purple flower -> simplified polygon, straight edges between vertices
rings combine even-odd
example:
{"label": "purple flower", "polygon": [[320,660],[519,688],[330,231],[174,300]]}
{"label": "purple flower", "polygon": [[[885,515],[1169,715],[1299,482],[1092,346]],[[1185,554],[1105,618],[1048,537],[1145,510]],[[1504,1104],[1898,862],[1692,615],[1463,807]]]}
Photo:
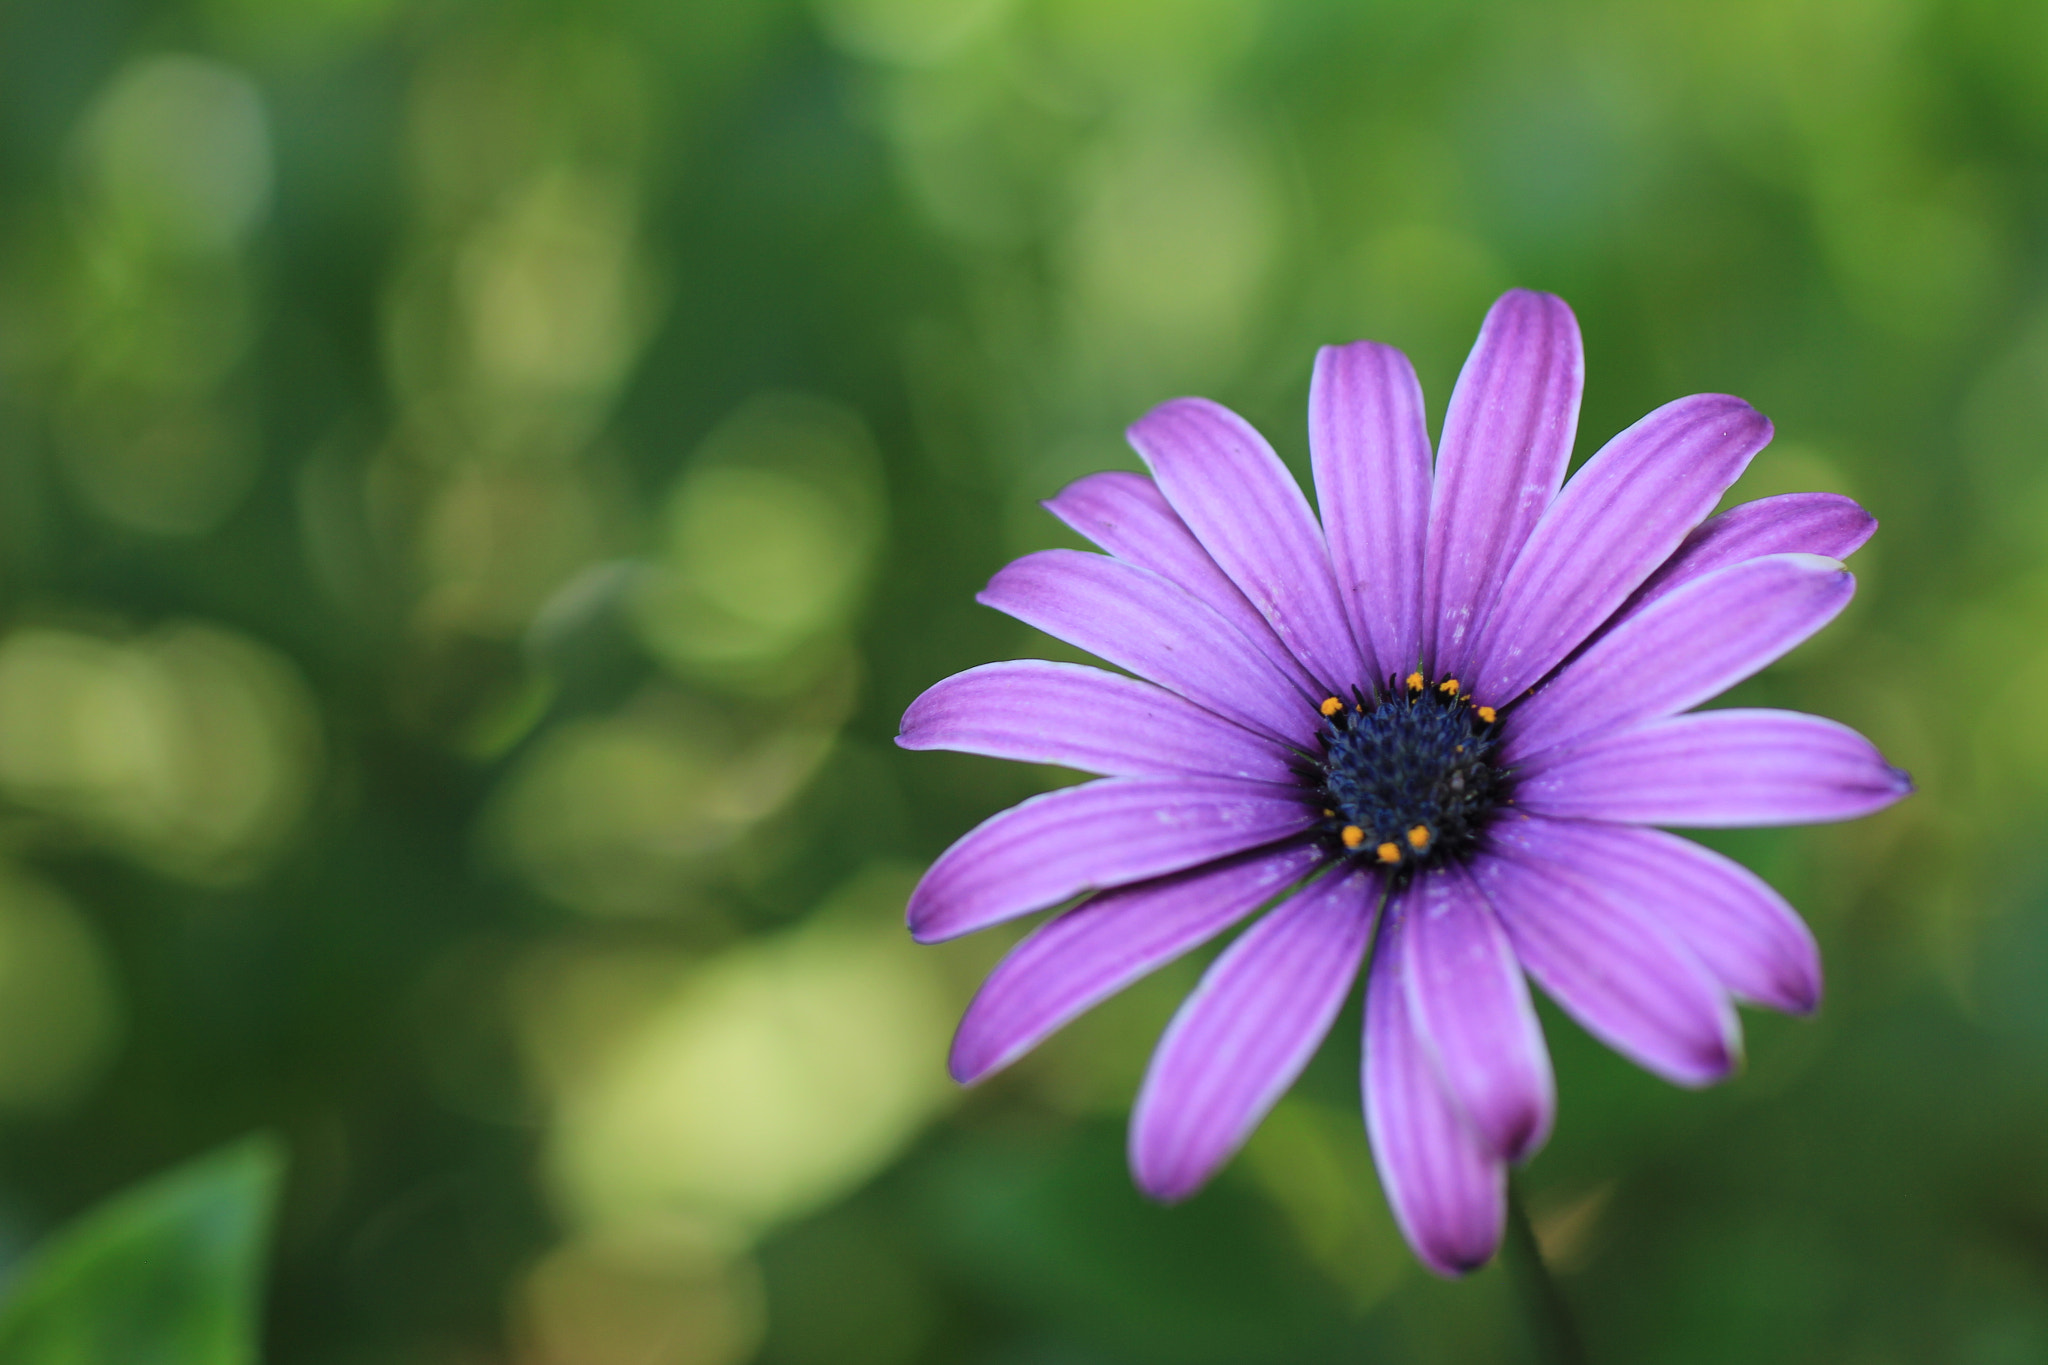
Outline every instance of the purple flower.
{"label": "purple flower", "polygon": [[898,743],[1084,769],[1103,779],[1035,797],[982,823],[938,858],[908,903],[912,933],[930,943],[1083,897],[1026,937],[990,975],[960,1024],[950,1068],[962,1083],[988,1076],[1096,1002],[1263,910],[1215,960],[1160,1040],[1131,1117],[1130,1161],[1138,1185],[1165,1201],[1190,1196],[1225,1162],[1299,1074],[1365,970],[1364,1112],[1375,1157],[1399,1226],[1431,1269],[1457,1275],[1488,1260],[1503,1233],[1506,1167],[1540,1149],[1553,1124],[1554,1078],[1524,974],[1591,1032],[1656,1074],[1695,1087],[1726,1077],[1740,1055],[1733,1000],[1807,1013],[1821,993],[1816,944],[1787,902],[1745,867],[1653,826],[1717,827],[1843,820],[1884,808],[1912,786],[1853,730],[1799,712],[1693,708],[1778,659],[1841,612],[1855,586],[1842,562],[1876,527],[1851,499],[1821,493],[1774,496],[1706,517],[1773,433],[1770,422],[1737,397],[1699,394],[1664,405],[1612,439],[1566,484],[1583,380],[1577,321],[1559,298],[1516,290],[1494,304],[1452,395],[1433,471],[1420,386],[1405,355],[1372,341],[1322,349],[1310,388],[1310,445],[1321,522],[1266,441],[1238,416],[1201,398],[1163,403],[1128,432],[1153,477],[1110,472],[1079,479],[1045,505],[1107,554],[1050,549],[998,572],[978,599],[1131,673],[1031,660],[984,665],[939,682],[909,707]]}

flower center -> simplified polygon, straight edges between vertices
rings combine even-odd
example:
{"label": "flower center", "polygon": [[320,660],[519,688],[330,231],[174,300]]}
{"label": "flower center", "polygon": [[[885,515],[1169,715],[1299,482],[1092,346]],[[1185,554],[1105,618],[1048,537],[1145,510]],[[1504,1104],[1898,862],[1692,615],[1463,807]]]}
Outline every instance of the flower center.
{"label": "flower center", "polygon": [[1328,834],[1345,850],[1358,857],[1408,870],[1465,856],[1475,846],[1491,814],[1507,795],[1505,775],[1495,761],[1500,729],[1494,708],[1476,705],[1453,678],[1435,684],[1418,673],[1357,696],[1350,706],[1334,696],[1322,703],[1324,756],[1319,773]]}

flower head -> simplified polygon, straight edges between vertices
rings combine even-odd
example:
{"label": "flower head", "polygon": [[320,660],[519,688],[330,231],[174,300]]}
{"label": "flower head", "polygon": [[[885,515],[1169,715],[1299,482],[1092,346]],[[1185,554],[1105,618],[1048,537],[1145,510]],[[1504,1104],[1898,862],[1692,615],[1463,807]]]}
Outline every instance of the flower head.
{"label": "flower head", "polygon": [[1741,399],[1703,394],[1666,404],[1612,439],[1565,483],[1583,380],[1577,321],[1557,297],[1515,290],[1495,303],[1453,392],[1433,468],[1420,389],[1405,355],[1370,341],[1322,349],[1310,389],[1310,445],[1321,522],[1264,438],[1233,413],[1204,399],[1163,403],[1128,432],[1153,477],[1109,472],[1080,479],[1045,505],[1107,554],[1051,549],[1001,569],[978,599],[1129,672],[1037,661],[987,664],[939,682],[909,707],[898,743],[1067,766],[1103,776],[1000,812],[947,849],[912,894],[908,920],[919,940],[942,940],[1083,897],[1025,938],[990,975],[961,1023],[950,1061],[956,1079],[979,1080],[1123,986],[1256,915],[1210,967],[1161,1038],[1132,1115],[1130,1157],[1136,1182],[1162,1200],[1189,1196],[1237,1149],[1306,1064],[1365,971],[1364,1121],[1392,1209],[1418,1255],[1441,1274],[1463,1273],[1490,1258],[1503,1232],[1506,1169],[1543,1145],[1555,1111],[1551,1067],[1525,977],[1597,1037],[1660,1076],[1695,1087],[1727,1076],[1740,1054],[1733,999],[1800,1013],[1817,1005],[1821,973],[1813,938],[1785,900],[1745,867],[1653,826],[1740,826],[1850,819],[1899,800],[1911,783],[1853,730],[1807,714],[1762,709],[1689,710],[1773,662],[1833,619],[1854,592],[1842,560],[1870,537],[1876,522],[1850,499],[1820,492],[1767,498],[1707,517],[1773,430]]}

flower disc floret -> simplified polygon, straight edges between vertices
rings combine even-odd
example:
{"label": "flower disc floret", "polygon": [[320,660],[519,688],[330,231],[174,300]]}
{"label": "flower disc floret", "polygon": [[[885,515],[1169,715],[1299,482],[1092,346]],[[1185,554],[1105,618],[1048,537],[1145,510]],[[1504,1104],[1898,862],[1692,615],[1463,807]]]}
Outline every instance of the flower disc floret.
{"label": "flower disc floret", "polygon": [[1439,862],[1464,860],[1472,852],[1507,791],[1506,775],[1498,764],[1499,720],[1493,708],[1476,705],[1454,678],[1433,684],[1417,673],[1358,695],[1349,706],[1336,697],[1324,701],[1321,734],[1323,757],[1316,773],[1325,812],[1324,831],[1347,853],[1406,875]]}

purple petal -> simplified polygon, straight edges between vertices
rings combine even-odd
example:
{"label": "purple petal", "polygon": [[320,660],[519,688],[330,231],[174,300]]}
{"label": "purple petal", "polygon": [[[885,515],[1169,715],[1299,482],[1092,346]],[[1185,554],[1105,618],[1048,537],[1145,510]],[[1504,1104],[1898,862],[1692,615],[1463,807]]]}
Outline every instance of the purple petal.
{"label": "purple petal", "polygon": [[1664,405],[1612,439],[1577,472],[1541,518],[1509,572],[1475,647],[1468,685],[1480,699],[1504,705],[1542,677],[1606,620],[1702,520],[1772,435],[1769,421],[1740,399],[1722,395],[1697,395]]}
{"label": "purple petal", "polygon": [[1499,1245],[1505,1219],[1505,1165],[1455,1109],[1412,1024],[1401,969],[1401,926],[1389,921],[1377,951],[1366,996],[1362,1082],[1367,1130],[1378,1170],[1397,1224],[1422,1261],[1441,1276],[1460,1276],[1487,1262]]}
{"label": "purple petal", "polygon": [[1835,560],[1810,555],[1784,554],[1750,560],[1709,574],[1670,594],[1622,626],[1602,636],[1511,713],[1503,754],[1516,767],[1542,753],[1594,735],[1683,711],[1744,680],[1794,648],[1833,619],[1854,595],[1854,577]]}
{"label": "purple petal", "polygon": [[1742,999],[1792,1013],[1808,1013],[1818,1002],[1822,986],[1819,954],[1810,931],[1781,896],[1752,871],[1688,840],[1660,831],[1591,822],[1545,821],[1546,855],[1586,870],[1679,939],[1725,988]]}
{"label": "purple petal", "polygon": [[943,749],[1066,767],[1111,776],[1211,775],[1279,783],[1296,780],[1288,750],[1152,684],[1077,664],[1027,660],[982,665],[940,681],[917,699],[906,712],[897,744],[909,750]]}
{"label": "purple petal", "polygon": [[1431,490],[1431,453],[1421,389],[1407,356],[1392,347],[1363,340],[1318,351],[1309,400],[1309,436],[1316,491],[1339,588],[1371,680],[1405,675],[1420,664],[1423,558]]}
{"label": "purple petal", "polygon": [[1261,918],[1218,957],[1171,1021],[1153,1057],[1132,1115],[1129,1156],[1137,1184],[1156,1199],[1174,1201],[1194,1193],[1236,1150],[1308,1063],[1352,986],[1371,931],[1379,885],[1376,874],[1341,867]]}
{"label": "purple petal", "polygon": [[1726,993],[1710,972],[1660,917],[1649,912],[1604,864],[1573,856],[1582,849],[1572,823],[1528,817],[1495,825],[1487,851],[1473,864],[1474,874],[1496,910],[1525,969],[1585,1028],[1642,1066],[1680,1085],[1701,1086],[1725,1077],[1739,1056],[1739,1032]]}
{"label": "purple petal", "polygon": [[955,1036],[949,1066],[954,1079],[969,1084],[1015,1060],[1074,1017],[1223,931],[1317,865],[1325,855],[1315,845],[1304,843],[1240,856],[1175,875],[1103,893],[1032,931],[991,973],[968,1008]]}
{"label": "purple petal", "polygon": [[1330,693],[1347,693],[1367,677],[1340,598],[1321,529],[1298,484],[1263,437],[1238,415],[1207,399],[1185,398],[1162,403],[1128,429],[1127,438],[1152,470],[1161,492],[1208,552],[1264,616],[1292,652]]}
{"label": "purple petal", "polygon": [[1402,972],[1411,1021],[1454,1101],[1497,1158],[1516,1162],[1534,1154],[1548,1136],[1556,1102],[1548,1052],[1515,954],[1493,911],[1462,868],[1420,877],[1400,898]]}
{"label": "purple petal", "polygon": [[1843,561],[1866,542],[1877,528],[1877,520],[1851,499],[1833,493],[1791,493],[1741,504],[1705,522],[1691,533],[1669,559],[1636,590],[1613,624],[1637,613],[1666,594],[1714,570],[1761,556],[1784,553],[1810,553]]}
{"label": "purple petal", "polygon": [[1888,764],[1870,742],[1845,725],[1815,716],[1781,710],[1725,709],[1677,716],[1591,739],[1567,751],[1555,750],[1524,767],[1517,780],[1516,804],[1538,814],[1629,823],[1688,826],[1698,828],[1800,824],[1857,818],[1888,806],[1913,790],[1909,776]]}
{"label": "purple petal", "polygon": [[1209,710],[1290,743],[1314,748],[1319,698],[1309,698],[1214,611],[1155,573],[1108,557],[1070,550],[1047,550],[1022,557],[998,572],[977,600],[1156,683]]}
{"label": "purple petal", "polygon": [[1209,555],[1148,476],[1125,471],[1106,471],[1079,478],[1042,505],[1077,532],[1117,558],[1155,572],[1204,602],[1238,629],[1305,692],[1320,692],[1320,687],[1281,640],[1273,628]]}
{"label": "purple petal", "polygon": [[1582,347],[1576,320],[1561,298],[1517,289],[1495,302],[1456,384],[1444,422],[1428,528],[1425,578],[1424,651],[1436,676],[1465,676],[1474,640],[1508,570],[1563,481],[1575,434],[1583,379]]}
{"label": "purple petal", "polygon": [[927,871],[909,899],[908,921],[914,936],[923,943],[948,939],[1093,891],[1163,875],[1303,832],[1316,818],[1294,789],[1215,778],[1110,778],[1035,796],[986,820],[950,846]]}

